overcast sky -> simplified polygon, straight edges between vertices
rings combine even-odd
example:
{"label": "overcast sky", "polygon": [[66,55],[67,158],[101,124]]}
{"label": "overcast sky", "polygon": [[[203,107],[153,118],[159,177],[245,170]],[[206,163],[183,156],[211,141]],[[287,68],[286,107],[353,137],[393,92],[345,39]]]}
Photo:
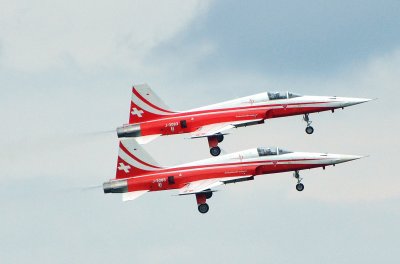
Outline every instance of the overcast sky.
{"label": "overcast sky", "polygon": [[[0,153],[0,263],[228,263],[398,263],[400,208],[400,180],[396,165],[399,159],[400,33],[400,1],[354,1],[216,1],[204,0],[134,1],[44,0],[40,1],[0,0],[0,116],[1,124]],[[132,202],[122,203],[120,195],[104,195],[101,188],[83,189],[92,186],[98,186],[115,175],[118,141],[113,129],[128,121],[131,84],[147,82],[172,109],[183,110],[265,91],[292,91],[300,94],[379,98],[375,101],[338,111],[310,115],[316,132],[311,136],[304,133],[305,124],[299,116],[268,121],[265,125],[235,130],[221,145],[225,153],[261,146],[277,145],[290,150],[362,155],[371,155],[364,159],[332,167],[301,172],[306,189],[301,194],[295,190],[295,181],[289,173],[262,176],[251,182],[223,186],[209,201],[210,211],[205,216],[198,213],[194,196],[176,197],[174,192],[149,193]],[[161,165],[173,165],[209,157],[206,139],[186,140],[184,135],[158,139],[144,147]]]}

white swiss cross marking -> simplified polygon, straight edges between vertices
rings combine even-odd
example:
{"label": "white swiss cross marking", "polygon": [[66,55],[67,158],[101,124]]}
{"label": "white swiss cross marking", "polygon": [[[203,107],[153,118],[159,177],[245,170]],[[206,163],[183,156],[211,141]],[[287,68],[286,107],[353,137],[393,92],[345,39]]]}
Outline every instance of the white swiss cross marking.
{"label": "white swiss cross marking", "polygon": [[143,113],[145,113],[141,110],[136,108],[132,108],[131,114],[133,115],[137,115],[140,119],[141,118]]}
{"label": "white swiss cross marking", "polygon": [[119,163],[119,165],[118,170],[122,170],[126,173],[128,173],[130,168],[132,168],[128,165],[126,165],[122,163]]}

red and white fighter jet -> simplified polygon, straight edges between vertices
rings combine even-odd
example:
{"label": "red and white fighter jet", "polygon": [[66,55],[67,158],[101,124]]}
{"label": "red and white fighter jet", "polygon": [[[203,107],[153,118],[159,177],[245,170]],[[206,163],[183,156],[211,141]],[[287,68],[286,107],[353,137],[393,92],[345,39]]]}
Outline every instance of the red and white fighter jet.
{"label": "red and white fighter jet", "polygon": [[362,156],[332,154],[322,153],[293,152],[274,147],[267,148],[261,147],[229,154],[172,167],[162,167],[156,164],[148,154],[133,140],[126,139],[120,141],[116,174],[116,178],[103,184],[104,193],[122,193],[124,201],[132,200],[148,192],[178,189],[180,195],[195,195],[200,213],[207,213],[209,209],[206,200],[212,197],[215,187],[225,184],[254,180],[255,176],[267,174],[294,171],[294,176],[297,180],[296,189],[301,192],[304,188],[299,174],[300,170],[329,166],[361,158]]}
{"label": "red and white fighter jet", "polygon": [[127,137],[136,137],[140,144],[144,144],[160,136],[188,133],[191,133],[190,138],[198,138],[207,137],[211,155],[216,156],[220,154],[221,150],[218,146],[218,143],[222,142],[229,129],[264,123],[266,119],[290,116],[295,115],[304,115],[303,118],[307,124],[306,133],[312,134],[314,130],[312,126],[309,117],[310,113],[325,111],[351,106],[369,101],[371,99],[355,98],[350,98],[331,96],[304,96],[298,95],[288,92],[267,92],[241,98],[207,106],[181,112],[170,110],[162,101],[151,89],[147,84],[135,85],[132,90],[132,94],[129,123],[117,129],[118,138]]}

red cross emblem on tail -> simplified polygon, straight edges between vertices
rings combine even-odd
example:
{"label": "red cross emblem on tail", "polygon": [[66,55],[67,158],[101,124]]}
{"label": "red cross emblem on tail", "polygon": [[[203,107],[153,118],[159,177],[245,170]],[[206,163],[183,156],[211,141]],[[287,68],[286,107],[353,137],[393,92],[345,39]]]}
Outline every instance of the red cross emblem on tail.
{"label": "red cross emblem on tail", "polygon": [[137,115],[140,119],[141,118],[143,113],[145,112],[141,110],[136,108],[132,108],[131,114],[133,115]]}
{"label": "red cross emblem on tail", "polygon": [[126,173],[128,173],[131,167],[128,165],[123,164],[125,163],[119,163],[118,170],[122,170]]}

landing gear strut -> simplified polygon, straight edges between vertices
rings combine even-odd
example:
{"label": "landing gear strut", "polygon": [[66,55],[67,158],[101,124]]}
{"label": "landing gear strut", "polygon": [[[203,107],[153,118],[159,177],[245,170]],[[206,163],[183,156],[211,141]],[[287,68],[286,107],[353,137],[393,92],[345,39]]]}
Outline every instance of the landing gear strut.
{"label": "landing gear strut", "polygon": [[208,192],[198,193],[196,195],[196,199],[198,207],[198,211],[203,214],[207,213],[209,210],[209,206],[206,202],[206,200],[211,198],[212,196],[212,191],[206,191]]}
{"label": "landing gear strut", "polygon": [[305,130],[307,134],[313,134],[314,130],[314,129],[311,125],[312,121],[309,118],[309,114],[304,114],[303,119],[307,124],[307,126]]}
{"label": "landing gear strut", "polygon": [[297,179],[296,190],[299,191],[299,192],[304,190],[304,184],[301,183],[302,178],[300,176],[299,171],[296,170],[293,174],[293,176]]}
{"label": "landing gear strut", "polygon": [[216,135],[210,136],[208,137],[208,141],[210,149],[210,153],[212,156],[216,156],[220,155],[221,151],[222,150],[218,147],[218,143],[222,142],[224,139],[224,135],[222,134],[218,134]]}

